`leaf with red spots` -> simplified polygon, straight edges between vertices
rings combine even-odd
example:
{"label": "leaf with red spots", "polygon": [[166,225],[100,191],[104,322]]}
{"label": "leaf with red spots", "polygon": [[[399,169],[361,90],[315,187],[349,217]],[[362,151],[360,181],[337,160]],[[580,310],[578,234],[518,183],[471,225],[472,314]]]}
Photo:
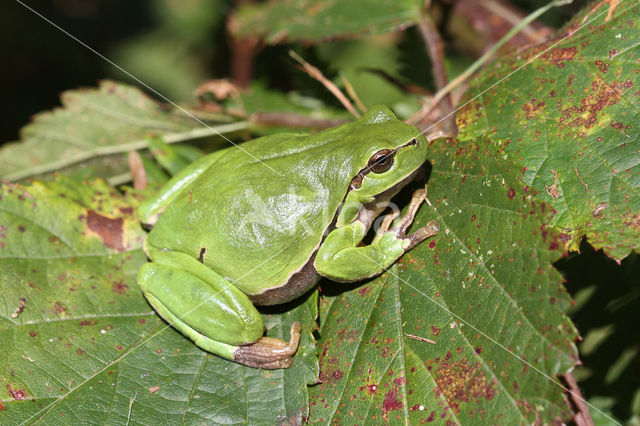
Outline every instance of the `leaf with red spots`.
{"label": "leaf with red spots", "polygon": [[[21,129],[21,141],[5,145],[0,149],[1,179],[14,180],[31,177],[52,171],[59,171],[78,163],[110,155],[146,148],[151,136],[162,137],[165,142],[180,142],[232,132],[247,128],[247,122],[204,127],[201,122],[183,114],[175,114],[152,99],[136,88],[111,81],[102,81],[98,88],[65,91],[60,98],[64,107],[36,115],[31,123]],[[115,160],[100,162],[95,160],[92,164],[93,177],[117,175],[128,171],[126,160]]]}
{"label": "leaf with red spots", "polygon": [[320,422],[374,424],[382,422],[413,424],[437,422],[492,424],[512,424],[549,423],[570,418],[563,394],[563,388],[555,377],[570,370],[577,362],[576,331],[565,313],[572,302],[562,285],[562,278],[551,264],[562,254],[557,236],[546,224],[553,217],[549,206],[536,200],[532,189],[523,184],[522,170],[510,160],[502,145],[487,138],[463,142],[439,140],[432,143],[430,156],[433,166],[427,193],[432,207],[422,206],[413,228],[437,219],[441,229],[438,235],[419,245],[379,278],[365,284],[368,291],[345,291],[344,285],[323,285],[323,294],[340,294],[323,297],[321,305],[320,351],[321,383],[311,389],[311,418]]}
{"label": "leaf with red spots", "polygon": [[557,212],[552,224],[563,234],[563,240],[569,249],[577,250],[582,237],[586,235],[591,244],[616,259],[622,259],[632,250],[638,250],[640,242],[640,117],[638,105],[640,94],[640,47],[637,36],[640,29],[640,6],[636,0],[625,0],[618,2],[602,2],[599,7],[588,8],[564,28],[555,39],[503,59],[485,70],[473,83],[469,96],[473,100],[460,113],[458,120],[462,137],[476,136],[490,131],[493,137],[509,141],[506,151],[515,154],[526,169],[524,182],[539,191],[538,197],[550,203]]}
{"label": "leaf with red spots", "polygon": [[300,321],[304,328],[301,344],[293,367],[287,370],[263,371],[239,365],[204,352],[161,320],[144,299],[136,281],[137,270],[147,261],[141,247],[145,234],[139,224],[129,200],[101,181],[80,182],[59,175],[54,182],[33,182],[27,186],[8,184],[0,186],[0,389],[0,424],[92,422],[153,424],[159,419],[171,423],[272,423],[277,419],[287,419],[294,423],[308,415],[307,383],[317,381],[317,362],[312,334],[317,307],[315,294],[289,312],[264,316],[268,335],[282,338],[294,320]]}
{"label": "leaf with red spots", "polygon": [[381,34],[400,30],[416,23],[422,4],[413,0],[353,0],[347,1],[303,0],[294,3],[272,1],[260,4],[252,4],[241,7],[231,21],[231,31],[240,36],[258,36],[264,38],[268,44],[274,44],[287,41],[315,42],[324,40],[346,38],[361,34]]}

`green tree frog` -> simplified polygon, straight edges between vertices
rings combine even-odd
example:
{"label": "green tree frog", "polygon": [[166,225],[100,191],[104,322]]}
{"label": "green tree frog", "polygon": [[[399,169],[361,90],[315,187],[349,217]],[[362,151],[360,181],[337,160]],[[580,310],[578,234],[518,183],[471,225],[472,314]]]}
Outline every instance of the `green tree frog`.
{"label": "green tree frog", "polygon": [[138,281],[146,298],[159,314],[202,349],[248,366],[270,369],[290,367],[299,343],[300,323],[293,323],[289,342],[263,336],[263,321],[255,306],[281,304],[304,294],[322,277],[341,282],[353,282],[378,275],[414,246],[439,231],[438,223],[433,221],[411,234],[406,234],[420,205],[426,198],[425,190],[417,190],[403,218],[396,213],[385,216],[375,237],[369,245],[360,244],[374,221],[387,207],[391,198],[416,175],[426,159],[428,143],[417,129],[398,120],[387,107],[376,107],[358,120],[310,135],[280,134],[263,137],[204,156],[174,176],[156,196],[144,202],[137,211],[142,222],[153,227],[144,243],[144,249],[151,261],[139,270]]}

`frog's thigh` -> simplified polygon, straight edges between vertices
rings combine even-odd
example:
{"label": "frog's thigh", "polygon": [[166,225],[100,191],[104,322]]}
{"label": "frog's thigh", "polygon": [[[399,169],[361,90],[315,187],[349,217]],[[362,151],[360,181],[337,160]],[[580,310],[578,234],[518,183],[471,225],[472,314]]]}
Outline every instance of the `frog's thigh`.
{"label": "frog's thigh", "polygon": [[399,238],[392,232],[388,232],[369,246],[358,246],[365,234],[365,228],[362,223],[357,221],[344,227],[336,229],[329,233],[319,250],[315,262],[316,270],[322,275],[333,280],[347,282],[361,280],[379,274],[385,269],[392,265],[399,257],[403,255],[409,242]]}
{"label": "frog's thigh", "polygon": [[288,343],[278,339],[264,338],[262,318],[247,296],[229,282],[194,259],[181,253],[173,252],[154,252],[154,262],[145,264],[139,272],[138,280],[145,295],[157,312],[173,326],[203,349],[228,359],[237,361],[250,366],[266,368],[282,368],[291,365],[291,357],[298,347],[299,323],[296,336],[292,327],[292,341]]}
{"label": "frog's thigh", "polygon": [[159,314],[204,349],[216,353],[227,350],[224,345],[239,345],[256,342],[263,333],[262,319],[244,293],[235,294],[230,283],[215,274],[214,278],[206,281],[186,270],[151,261],[140,269],[138,280],[146,297]]}

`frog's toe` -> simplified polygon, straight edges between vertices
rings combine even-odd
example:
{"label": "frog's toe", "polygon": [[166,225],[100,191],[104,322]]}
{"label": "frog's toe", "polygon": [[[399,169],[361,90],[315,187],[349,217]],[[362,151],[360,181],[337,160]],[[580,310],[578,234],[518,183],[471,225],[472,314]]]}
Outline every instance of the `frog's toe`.
{"label": "frog's toe", "polygon": [[291,337],[288,343],[279,339],[267,337],[263,337],[253,344],[238,346],[234,353],[234,361],[252,367],[267,369],[277,369],[290,367],[293,361],[292,357],[296,353],[299,344],[301,327],[299,322],[294,322],[291,327]]}
{"label": "frog's toe", "polygon": [[440,230],[440,226],[438,222],[433,220],[429,222],[424,226],[420,228],[415,232],[411,234],[406,237],[410,242],[408,247],[405,249],[406,251],[410,250],[421,242],[428,238],[437,234]]}

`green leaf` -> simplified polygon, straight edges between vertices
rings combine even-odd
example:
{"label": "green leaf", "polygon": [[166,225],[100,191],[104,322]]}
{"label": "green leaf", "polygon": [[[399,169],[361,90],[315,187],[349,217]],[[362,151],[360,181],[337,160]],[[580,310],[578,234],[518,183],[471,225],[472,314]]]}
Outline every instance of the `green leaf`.
{"label": "green leaf", "polygon": [[[560,256],[558,238],[546,228],[551,209],[534,200],[532,190],[521,183],[521,169],[504,158],[504,146],[488,139],[463,142],[438,140],[433,142],[430,156],[434,164],[428,188],[432,208],[422,208],[413,228],[435,218],[440,224],[440,233],[420,245],[379,278],[362,285],[356,290],[324,298],[321,308],[321,384],[311,389],[312,420],[333,424],[350,423],[371,424],[383,422],[413,424],[432,421],[441,422],[492,424],[548,423],[570,418],[563,396],[563,388],[554,377],[571,369],[577,363],[576,330],[565,314],[571,302],[561,283],[563,279],[550,263]],[[323,293],[333,293],[341,288],[323,286]]]}
{"label": "green leaf", "polygon": [[[539,197],[550,203],[557,212],[553,224],[560,229],[569,248],[577,250],[582,236],[586,235],[592,245],[616,259],[624,258],[631,250],[637,250],[640,234],[640,117],[638,113],[638,87],[640,83],[640,49],[637,41],[640,19],[635,1],[627,0],[612,6],[602,3],[596,11],[591,7],[577,17],[553,40],[502,60],[485,70],[472,84],[471,103],[467,105],[458,118],[463,137],[478,135],[490,131],[497,138],[510,140],[507,151],[516,154],[527,169],[523,181],[540,192]],[[609,11],[613,12],[610,20],[607,15]]]}
{"label": "green leaf", "polygon": [[287,338],[292,321],[303,323],[303,336],[293,367],[287,370],[263,371],[241,366],[202,351],[160,319],[145,301],[136,282],[137,270],[147,260],[140,247],[144,236],[129,201],[100,180],[82,183],[61,176],[52,182],[34,182],[29,186],[6,184],[0,188],[0,395],[2,424],[93,422],[152,424],[160,419],[167,422],[272,423],[277,420],[305,418],[308,411],[307,384],[317,381],[317,361],[312,333],[317,307],[317,297],[313,293],[287,313],[264,314],[268,336]]}
{"label": "green leaf", "polygon": [[257,36],[265,39],[268,44],[276,44],[284,41],[315,42],[323,40],[350,37],[362,34],[382,34],[399,30],[415,24],[421,5],[414,0],[354,0],[346,1],[305,0],[293,2],[284,2],[272,1],[265,3],[242,6],[233,17],[231,29],[238,36]]}
{"label": "green leaf", "polygon": [[36,115],[31,123],[23,128],[21,133],[22,141],[3,146],[0,150],[0,160],[3,164],[0,179],[15,180],[61,169],[73,164],[96,157],[142,149],[148,146],[147,137],[152,136],[162,137],[166,143],[171,143],[215,136],[247,128],[247,123],[239,122],[207,127],[180,111],[169,111],[136,88],[110,81],[102,81],[98,89],[83,89],[64,92],[60,98],[64,107]]}

